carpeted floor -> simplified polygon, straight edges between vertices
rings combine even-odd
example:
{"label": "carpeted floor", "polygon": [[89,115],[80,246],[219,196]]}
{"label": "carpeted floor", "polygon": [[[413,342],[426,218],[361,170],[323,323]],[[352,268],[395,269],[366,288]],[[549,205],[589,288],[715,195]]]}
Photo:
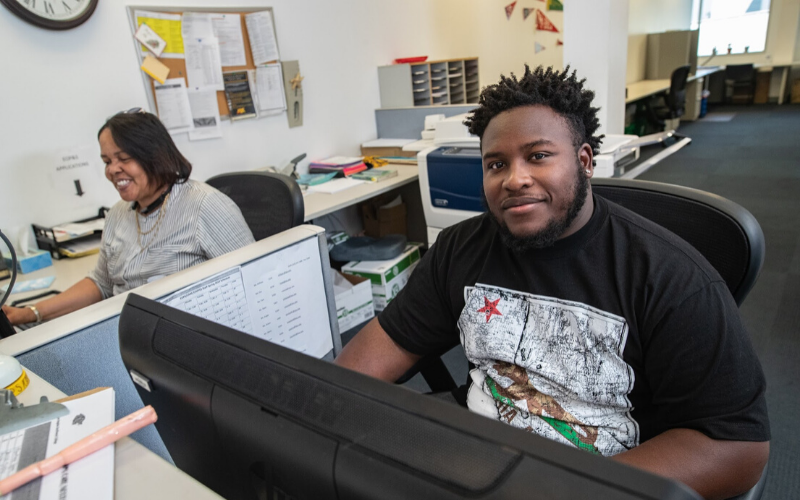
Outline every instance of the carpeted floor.
{"label": "carpeted floor", "polygon": [[692,143],[639,177],[640,179],[678,184],[712,192],[732,200],[747,208],[759,221],[766,238],[766,259],[761,275],[742,306],[741,311],[764,369],[768,384],[767,395],[772,434],[768,479],[762,500],[780,500],[800,497],[800,432],[795,432],[795,425],[800,419],[800,105],[756,105],[713,109],[714,114],[736,113],[730,121],[700,121],[682,124],[679,132],[692,138]]}

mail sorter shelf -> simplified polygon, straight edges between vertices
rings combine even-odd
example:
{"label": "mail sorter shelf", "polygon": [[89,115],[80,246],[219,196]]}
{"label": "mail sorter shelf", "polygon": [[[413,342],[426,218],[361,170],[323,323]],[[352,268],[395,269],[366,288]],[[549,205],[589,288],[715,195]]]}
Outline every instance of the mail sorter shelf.
{"label": "mail sorter shelf", "polygon": [[456,104],[477,103],[479,94],[478,67],[478,58],[432,61],[410,64],[398,64],[378,67],[379,82],[382,108],[394,108]]}
{"label": "mail sorter shelf", "polygon": [[[94,238],[99,234],[102,234],[102,231],[97,230],[90,234],[87,234],[72,238],[57,241],[54,228],[36,224],[32,224],[34,235],[39,249],[49,251],[52,257],[57,260],[68,256],[59,251],[67,244],[74,244]],[[110,208],[102,207],[98,210],[97,216],[72,222],[75,223],[84,223],[93,221],[101,218],[105,219]]]}

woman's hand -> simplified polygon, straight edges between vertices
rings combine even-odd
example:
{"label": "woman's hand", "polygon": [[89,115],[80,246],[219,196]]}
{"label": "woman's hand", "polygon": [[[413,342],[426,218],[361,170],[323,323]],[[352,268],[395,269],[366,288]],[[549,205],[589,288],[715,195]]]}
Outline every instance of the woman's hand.
{"label": "woman's hand", "polygon": [[24,307],[23,308],[6,306],[2,306],[2,310],[6,315],[12,325],[17,325],[35,322],[37,319],[35,313],[30,308]]}

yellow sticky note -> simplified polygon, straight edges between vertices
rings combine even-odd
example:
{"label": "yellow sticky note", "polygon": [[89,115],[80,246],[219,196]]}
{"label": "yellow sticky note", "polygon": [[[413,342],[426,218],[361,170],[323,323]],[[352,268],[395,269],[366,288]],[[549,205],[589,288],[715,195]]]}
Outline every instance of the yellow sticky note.
{"label": "yellow sticky note", "polygon": [[169,75],[170,69],[156,58],[149,55],[144,59],[141,69],[147,73],[150,76],[161,84],[163,84]]}

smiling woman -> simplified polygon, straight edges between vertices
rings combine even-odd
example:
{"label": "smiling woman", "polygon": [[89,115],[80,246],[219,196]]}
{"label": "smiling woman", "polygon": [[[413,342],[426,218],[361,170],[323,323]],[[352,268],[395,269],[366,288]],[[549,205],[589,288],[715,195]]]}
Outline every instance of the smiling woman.
{"label": "smiling woman", "polygon": [[97,267],[84,279],[61,294],[26,308],[2,307],[12,324],[36,322],[57,317],[252,243],[254,239],[238,207],[226,196],[207,184],[188,179],[193,167],[176,147],[165,127],[156,116],[137,108],[111,116],[97,133],[106,177],[118,191],[121,201],[115,204],[108,213]]}

